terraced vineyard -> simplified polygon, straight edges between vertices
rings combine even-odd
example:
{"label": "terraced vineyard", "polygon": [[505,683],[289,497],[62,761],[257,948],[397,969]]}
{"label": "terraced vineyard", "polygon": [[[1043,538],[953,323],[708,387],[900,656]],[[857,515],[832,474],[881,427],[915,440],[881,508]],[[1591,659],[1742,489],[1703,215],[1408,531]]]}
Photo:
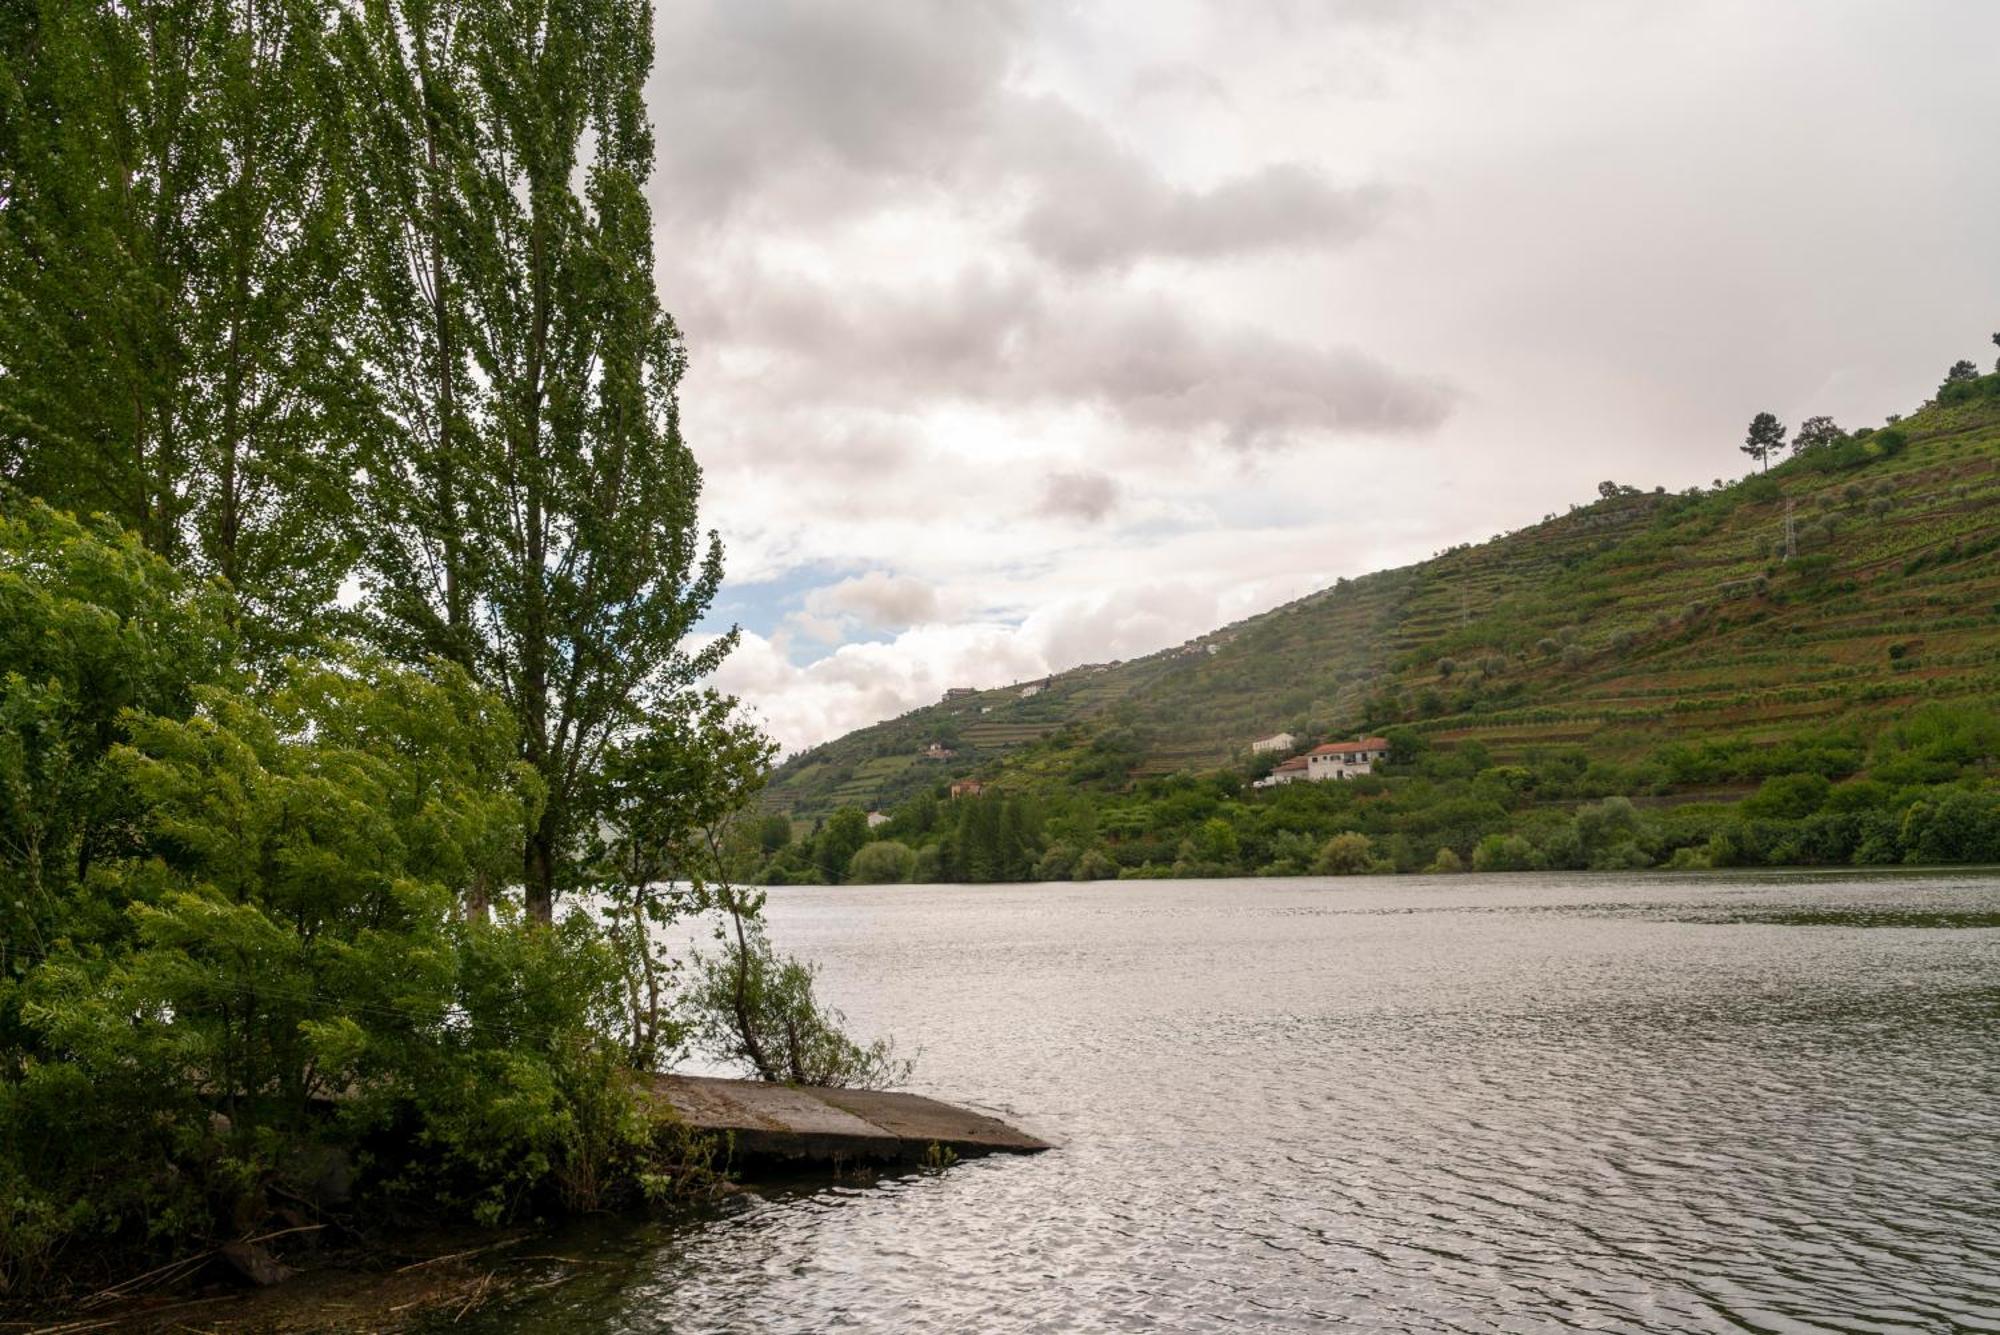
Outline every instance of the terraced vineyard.
{"label": "terraced vineyard", "polygon": [[[1670,742],[1739,740],[1765,746],[1837,724],[1863,735],[1924,700],[2000,695],[2000,374],[1963,386],[1956,401],[1724,488],[1679,494],[1622,492],[1539,524],[1408,567],[1354,579],[1149,658],[1061,673],[1027,700],[1013,686],[937,704],[831,742],[785,764],[772,781],[770,802],[806,817],[843,805],[881,806],[965,773],[1030,781],[1044,747],[1092,742],[1127,759],[1108,782],[1244,764],[1250,739],[1283,729],[1316,740],[1399,724],[1417,727],[1445,747],[1476,739],[1502,764],[1548,746],[1583,747],[1592,758],[1633,761]],[[945,762],[916,758],[934,740],[955,749]]]}

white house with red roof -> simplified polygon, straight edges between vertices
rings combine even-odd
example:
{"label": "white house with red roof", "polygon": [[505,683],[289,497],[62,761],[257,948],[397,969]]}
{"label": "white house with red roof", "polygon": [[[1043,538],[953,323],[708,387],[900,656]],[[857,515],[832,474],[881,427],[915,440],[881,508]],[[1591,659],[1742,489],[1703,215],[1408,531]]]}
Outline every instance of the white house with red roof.
{"label": "white house with red roof", "polygon": [[1302,756],[1288,758],[1276,766],[1266,777],[1257,780],[1252,784],[1252,788],[1266,788],[1308,779],[1308,765],[1307,758]]}
{"label": "white house with red roof", "polygon": [[1315,747],[1304,755],[1307,781],[1344,780],[1371,774],[1375,764],[1385,761],[1389,753],[1389,743],[1381,737],[1367,737],[1351,742],[1331,743]]}

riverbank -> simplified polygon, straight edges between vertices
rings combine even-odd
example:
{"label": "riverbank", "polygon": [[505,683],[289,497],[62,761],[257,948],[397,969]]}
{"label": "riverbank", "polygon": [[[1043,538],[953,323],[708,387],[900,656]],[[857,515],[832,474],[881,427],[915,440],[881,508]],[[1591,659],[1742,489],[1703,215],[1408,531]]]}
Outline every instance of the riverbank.
{"label": "riverbank", "polygon": [[[339,1330],[404,1331],[460,1320],[491,1303],[555,1287],[611,1262],[552,1244],[561,1230],[410,1230],[367,1237],[351,1222],[305,1223],[197,1252],[34,1317],[0,1321],[0,1332],[76,1335],[96,1330],[273,1332],[286,1335]],[[1049,1144],[988,1115],[919,1095],[895,1091],[794,1087],[765,1082],[676,1075],[646,1077],[639,1089],[655,1115],[674,1128],[688,1165],[701,1165],[676,1186],[676,1202],[654,1216],[686,1214],[760,1184],[871,1180],[882,1172],[944,1169],[963,1159],[992,1154],[1037,1154]]]}

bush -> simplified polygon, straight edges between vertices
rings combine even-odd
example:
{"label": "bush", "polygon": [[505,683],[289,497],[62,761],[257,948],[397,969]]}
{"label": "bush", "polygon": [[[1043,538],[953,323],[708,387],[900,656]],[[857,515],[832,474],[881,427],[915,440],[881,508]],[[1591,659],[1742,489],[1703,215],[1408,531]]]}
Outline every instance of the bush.
{"label": "bush", "polygon": [[739,921],[740,939],[729,941],[722,952],[699,960],[697,981],[688,999],[689,1024],[698,1048],[711,1058],[737,1064],[767,1081],[824,1087],[882,1088],[908,1081],[912,1063],[896,1058],[892,1043],[884,1038],[864,1045],[846,1035],[844,1014],[821,1003],[816,992],[817,969],[791,956],[777,957],[759,928]]}
{"label": "bush", "polygon": [[1900,840],[1906,861],[1919,864],[1950,863],[2000,863],[2000,793],[1959,791],[1914,803],[1904,816]]}
{"label": "bush", "polygon": [[510,903],[490,922],[478,905],[518,873],[525,830],[542,797],[533,772],[516,764],[514,724],[497,701],[445,666],[419,672],[355,653],[274,673],[259,695],[230,688],[220,662],[230,639],[211,592],[187,584],[130,540],[30,505],[0,517],[0,844],[45,854],[0,860],[0,942],[47,942],[34,956],[10,955],[0,974],[0,1287],[13,1296],[101,1278],[91,1267],[136,1267],[262,1227],[283,1198],[312,1202],[349,1189],[372,1209],[414,1201],[428,1214],[493,1221],[563,1204],[594,1207],[649,1142],[616,1042],[618,959],[588,915],[531,928]]}
{"label": "bush", "polygon": [[1087,850],[1078,861],[1072,873],[1073,879],[1080,881],[1115,880],[1119,874],[1118,864],[1101,848],[1094,847]]}
{"label": "bush", "polygon": [[896,840],[878,840],[863,845],[850,859],[848,867],[848,882],[855,884],[899,884],[909,882],[916,872],[917,854],[910,847]]}
{"label": "bush", "polygon": [[1373,847],[1368,835],[1350,831],[1333,836],[1320,850],[1314,869],[1320,875],[1348,875],[1369,872],[1374,864]]}
{"label": "bush", "polygon": [[1434,873],[1456,873],[1464,870],[1464,863],[1453,849],[1446,846],[1439,848],[1429,870]]}
{"label": "bush", "polygon": [[1744,813],[1754,816],[1796,820],[1820,811],[1832,787],[1828,779],[1817,773],[1793,773],[1773,776],[1765,780],[1756,794],[1742,804]]}
{"label": "bush", "polygon": [[1527,839],[1519,835],[1494,833],[1482,838],[1475,848],[1473,856],[1473,867],[1476,871],[1487,872],[1538,870],[1545,866],[1544,856]]}

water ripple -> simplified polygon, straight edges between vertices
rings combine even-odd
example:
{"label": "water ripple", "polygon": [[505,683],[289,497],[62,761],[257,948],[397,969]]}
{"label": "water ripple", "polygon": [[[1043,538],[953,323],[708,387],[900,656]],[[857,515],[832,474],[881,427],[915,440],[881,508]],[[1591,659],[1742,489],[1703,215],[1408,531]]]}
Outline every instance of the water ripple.
{"label": "water ripple", "polygon": [[2000,1331],[2000,882],[1979,878],[1573,879],[1529,879],[774,891],[773,937],[825,964],[825,985],[861,1027],[923,1044],[923,1087],[946,1096],[982,1095],[1064,1148],[1041,1158],[971,1161],[944,1173],[746,1198],[681,1225],[603,1226],[588,1240],[616,1265],[492,1316],[490,1329],[654,1331],[1243,1331],[1340,1327],[1367,1332]]}

